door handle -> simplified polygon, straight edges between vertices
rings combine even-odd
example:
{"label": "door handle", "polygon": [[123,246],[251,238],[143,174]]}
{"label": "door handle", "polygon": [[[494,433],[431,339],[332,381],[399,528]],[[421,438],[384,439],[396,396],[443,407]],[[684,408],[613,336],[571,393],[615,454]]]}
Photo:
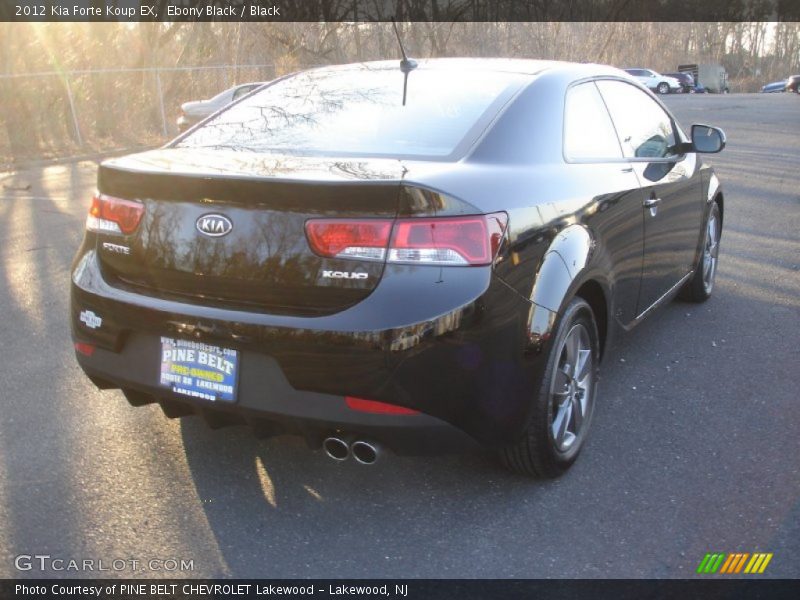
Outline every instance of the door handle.
{"label": "door handle", "polygon": [[652,208],[657,206],[661,203],[661,199],[657,197],[652,197],[644,201],[644,207],[648,208]]}
{"label": "door handle", "polygon": [[661,198],[656,197],[654,192],[651,197],[644,201],[643,206],[649,209],[650,214],[651,218],[657,216],[658,206],[661,202]]}

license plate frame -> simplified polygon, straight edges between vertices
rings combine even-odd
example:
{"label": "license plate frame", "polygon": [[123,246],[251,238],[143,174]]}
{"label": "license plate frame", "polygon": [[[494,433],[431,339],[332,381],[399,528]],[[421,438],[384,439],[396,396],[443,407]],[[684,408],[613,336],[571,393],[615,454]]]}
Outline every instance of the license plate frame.
{"label": "license plate frame", "polygon": [[233,349],[197,341],[160,336],[160,349],[159,386],[167,388],[174,393],[186,397],[213,402],[232,404],[238,401],[238,384],[240,368],[240,351]]}

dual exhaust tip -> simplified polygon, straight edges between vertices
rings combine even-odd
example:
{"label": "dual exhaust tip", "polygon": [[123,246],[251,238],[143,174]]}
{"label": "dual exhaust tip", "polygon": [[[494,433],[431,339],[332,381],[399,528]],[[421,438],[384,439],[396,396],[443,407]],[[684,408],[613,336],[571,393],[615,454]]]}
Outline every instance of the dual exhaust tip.
{"label": "dual exhaust tip", "polygon": [[349,442],[345,439],[336,436],[326,437],[323,443],[323,450],[328,457],[338,462],[342,462],[352,456],[354,460],[360,464],[367,465],[372,465],[377,461],[380,453],[380,447],[375,443],[362,440],[357,440]]}

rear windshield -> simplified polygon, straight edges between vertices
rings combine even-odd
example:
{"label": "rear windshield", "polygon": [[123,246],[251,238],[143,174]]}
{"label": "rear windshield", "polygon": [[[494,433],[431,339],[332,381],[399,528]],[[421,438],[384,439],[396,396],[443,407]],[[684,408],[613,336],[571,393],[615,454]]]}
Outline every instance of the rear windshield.
{"label": "rear windshield", "polygon": [[458,155],[473,142],[500,108],[524,82],[523,76],[515,73],[479,71],[474,72],[420,68],[409,73],[406,84],[406,99],[403,105],[404,75],[398,66],[369,69],[327,69],[302,73],[277,82],[231,107],[177,143],[177,147],[229,148],[235,150],[305,155],[440,158]]}

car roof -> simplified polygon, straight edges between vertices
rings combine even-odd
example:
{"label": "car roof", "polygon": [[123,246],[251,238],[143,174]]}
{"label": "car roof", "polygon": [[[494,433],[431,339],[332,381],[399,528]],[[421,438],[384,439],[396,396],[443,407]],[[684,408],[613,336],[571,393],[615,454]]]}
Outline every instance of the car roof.
{"label": "car roof", "polygon": [[[516,58],[455,58],[444,58],[417,59],[417,67],[410,72],[412,77],[414,71],[444,70],[462,72],[468,77],[470,73],[481,72],[495,72],[516,75],[533,80],[546,73],[560,74],[577,79],[595,76],[625,76],[623,71],[615,67],[592,63],[579,63],[563,61]],[[291,75],[307,72],[345,72],[360,71],[365,72],[381,70],[400,70],[400,60],[387,60],[324,66],[296,72]]]}
{"label": "car roof", "polygon": [[[505,72],[534,75],[548,68],[552,68],[559,65],[568,65],[573,63],[561,61],[508,58],[468,58],[455,57],[451,58],[439,58],[415,59],[419,68],[425,69],[476,70]],[[398,69],[400,60],[383,60],[318,67],[314,70],[358,70],[369,71],[379,69]]]}

